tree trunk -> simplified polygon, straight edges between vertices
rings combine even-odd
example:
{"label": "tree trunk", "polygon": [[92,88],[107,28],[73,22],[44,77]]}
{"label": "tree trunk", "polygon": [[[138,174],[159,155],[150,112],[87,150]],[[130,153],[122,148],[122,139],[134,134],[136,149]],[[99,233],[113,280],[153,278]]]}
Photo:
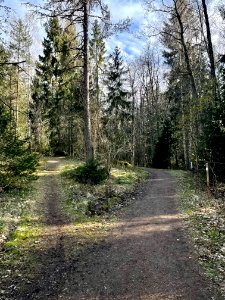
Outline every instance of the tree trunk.
{"label": "tree trunk", "polygon": [[176,0],[174,0],[174,5],[176,16],[177,19],[179,24],[180,30],[180,41],[183,49],[184,57],[188,75],[189,75],[191,86],[193,99],[197,99],[198,97],[197,90],[191,66],[190,60],[187,47],[185,42],[184,33],[184,28],[180,13],[179,13],[177,5]]}
{"label": "tree trunk", "polygon": [[16,136],[18,136],[19,130],[19,65],[17,66],[16,75]]}
{"label": "tree trunk", "polygon": [[132,156],[131,161],[133,168],[135,165],[135,152],[136,138],[136,134],[135,117],[135,96],[134,83],[132,83]]}
{"label": "tree trunk", "polygon": [[207,8],[205,0],[202,0],[203,12],[204,12],[205,22],[207,34],[207,46],[208,54],[210,62],[210,73],[213,79],[216,79],[215,66],[214,56],[212,42],[211,37],[211,33],[210,28],[208,15]]}
{"label": "tree trunk", "polygon": [[[94,120],[94,125],[92,125],[93,135],[92,139],[93,147],[93,156],[95,157],[97,152],[98,146],[98,138],[100,122],[100,98],[99,79],[99,67],[97,64],[96,69],[96,78],[94,78],[94,82],[96,93],[96,101],[94,101],[94,110],[92,118],[92,123]],[[97,58],[96,60],[96,65],[97,63]]]}
{"label": "tree trunk", "polygon": [[84,41],[83,50],[83,98],[84,120],[84,137],[85,145],[86,157],[86,161],[87,161],[94,158],[93,155],[93,148],[91,138],[91,125],[90,116],[89,95],[89,35],[88,37],[89,29],[89,15],[88,17],[89,9],[89,0],[83,0],[84,9],[83,28],[83,32],[84,36],[83,37]]}

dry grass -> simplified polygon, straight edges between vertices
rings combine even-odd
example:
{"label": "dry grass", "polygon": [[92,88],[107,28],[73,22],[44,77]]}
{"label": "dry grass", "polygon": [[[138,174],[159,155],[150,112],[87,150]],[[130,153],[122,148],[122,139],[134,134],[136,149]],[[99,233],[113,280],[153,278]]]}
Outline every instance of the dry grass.
{"label": "dry grass", "polygon": [[190,230],[190,234],[194,243],[200,262],[204,268],[206,273],[220,288],[225,297],[225,217],[225,203],[223,199],[216,199],[207,193],[206,188],[197,186],[195,178],[190,173],[182,171],[171,171],[176,176],[178,183],[178,192],[179,196],[178,199],[181,210],[185,213],[188,218],[188,226]]}

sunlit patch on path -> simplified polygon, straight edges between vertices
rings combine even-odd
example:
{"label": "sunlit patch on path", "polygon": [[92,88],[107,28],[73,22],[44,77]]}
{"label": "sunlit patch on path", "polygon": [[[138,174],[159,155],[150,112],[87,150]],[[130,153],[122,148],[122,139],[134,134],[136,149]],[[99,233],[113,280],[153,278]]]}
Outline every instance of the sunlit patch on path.
{"label": "sunlit patch on path", "polygon": [[106,225],[100,222],[96,222],[90,218],[89,222],[79,224],[71,221],[62,208],[61,204],[62,194],[61,182],[58,174],[60,161],[56,160],[49,160],[42,171],[44,175],[41,179],[43,184],[43,197],[40,208],[43,212],[43,228],[37,237],[39,241],[35,248],[34,254],[40,267],[30,284],[25,285],[18,299],[37,299],[90,300],[94,299],[103,300],[125,299],[158,300],[172,299],[189,300],[210,300],[212,296],[209,284],[202,275],[191,246],[187,240],[183,222],[185,217],[177,211],[176,204],[176,185],[174,179],[168,172],[161,170],[151,170],[151,177],[146,184],[138,189],[133,200],[128,207],[121,212],[119,219],[107,225],[108,230],[103,232],[102,228]]}
{"label": "sunlit patch on path", "polygon": [[183,217],[176,209],[175,181],[167,172],[152,170],[152,176],[145,188],[140,189],[135,200],[121,217],[107,239],[102,242],[84,249],[81,257],[71,266],[71,270],[66,275],[66,283],[62,291],[59,295],[59,299],[112,299],[158,299],[162,300],[171,299],[191,300],[196,299],[211,299],[209,284],[202,276],[191,247],[186,239],[183,227]]}

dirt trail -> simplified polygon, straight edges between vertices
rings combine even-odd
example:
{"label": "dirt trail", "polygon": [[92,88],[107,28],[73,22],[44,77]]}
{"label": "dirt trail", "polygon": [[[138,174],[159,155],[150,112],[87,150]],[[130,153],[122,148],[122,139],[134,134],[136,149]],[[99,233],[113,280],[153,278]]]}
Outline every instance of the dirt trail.
{"label": "dirt trail", "polygon": [[63,160],[59,158],[52,158],[47,161],[43,175],[41,185],[43,189],[43,199],[40,204],[40,211],[42,211],[43,218],[42,223],[44,227],[41,240],[41,248],[39,252],[35,252],[34,254],[37,258],[37,262],[40,266],[40,273],[36,274],[35,279],[28,286],[24,286],[20,292],[15,298],[18,299],[48,299],[51,295],[55,295],[60,292],[64,283],[61,274],[66,269],[67,263],[65,256],[64,249],[65,226],[69,223],[69,219],[62,210],[60,203],[62,195],[62,189],[60,185],[61,184],[58,170]]}
{"label": "dirt trail", "polygon": [[[41,253],[43,268],[42,273],[38,275],[35,284],[17,299],[40,299],[89,300],[93,299],[104,300],[118,299],[123,300],[128,299],[135,300],[142,299],[151,300],[179,299],[186,300],[223,299],[211,293],[209,284],[202,275],[183,228],[183,220],[176,207],[175,181],[168,172],[159,170],[151,170],[151,179],[137,191],[136,198],[121,215],[119,221],[106,239],[100,243],[85,247],[78,253],[68,259],[65,255],[65,247],[68,252],[68,238],[63,227],[69,222],[62,213],[58,204],[60,197],[60,190],[54,175],[49,175],[46,181],[46,192],[45,197],[47,213],[46,218],[46,250]],[[76,244],[75,238],[70,236],[70,246]]]}
{"label": "dirt trail", "polygon": [[[182,216],[177,212],[175,198],[175,183],[169,172],[152,170],[152,177],[146,185],[139,190],[135,202],[130,206],[122,217],[117,227],[105,243],[87,250],[77,262],[73,264],[73,268],[67,276],[67,292],[59,295],[59,299],[134,299],[173,299],[192,300],[213,299],[208,284],[200,274],[198,266],[183,230]],[[215,299],[220,299],[217,295]]]}

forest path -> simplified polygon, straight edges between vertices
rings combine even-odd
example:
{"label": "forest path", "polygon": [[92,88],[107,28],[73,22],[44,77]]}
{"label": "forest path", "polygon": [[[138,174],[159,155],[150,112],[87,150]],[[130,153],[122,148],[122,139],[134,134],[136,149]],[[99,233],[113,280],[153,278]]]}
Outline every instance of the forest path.
{"label": "forest path", "polygon": [[46,211],[45,226],[45,238],[46,249],[42,249],[39,257],[42,261],[42,270],[30,288],[19,299],[40,299],[89,300],[93,299],[104,300],[109,300],[113,299],[124,300],[152,299],[156,300],[175,299],[189,300],[220,299],[217,295],[214,299],[211,293],[209,283],[203,277],[185,233],[182,215],[176,210],[176,194],[175,190],[176,182],[169,172],[161,170],[151,170],[151,178],[137,190],[136,198],[120,215],[119,219],[106,238],[99,243],[90,243],[78,251],[73,251],[76,247],[76,237],[72,232],[68,232],[70,226],[69,221],[60,209],[60,188],[56,170],[60,163],[55,162],[49,175],[45,181],[45,207]]}
{"label": "forest path", "polygon": [[147,183],[138,189],[136,200],[126,209],[116,227],[105,242],[87,249],[79,259],[71,265],[71,269],[67,276],[65,292],[59,295],[58,299],[117,299],[124,300],[149,299],[159,300],[171,299],[194,300],[213,299],[207,282],[202,276],[191,247],[186,237],[182,217],[176,209],[176,194],[175,190],[176,182],[169,172],[161,170],[151,170],[151,177]]}

